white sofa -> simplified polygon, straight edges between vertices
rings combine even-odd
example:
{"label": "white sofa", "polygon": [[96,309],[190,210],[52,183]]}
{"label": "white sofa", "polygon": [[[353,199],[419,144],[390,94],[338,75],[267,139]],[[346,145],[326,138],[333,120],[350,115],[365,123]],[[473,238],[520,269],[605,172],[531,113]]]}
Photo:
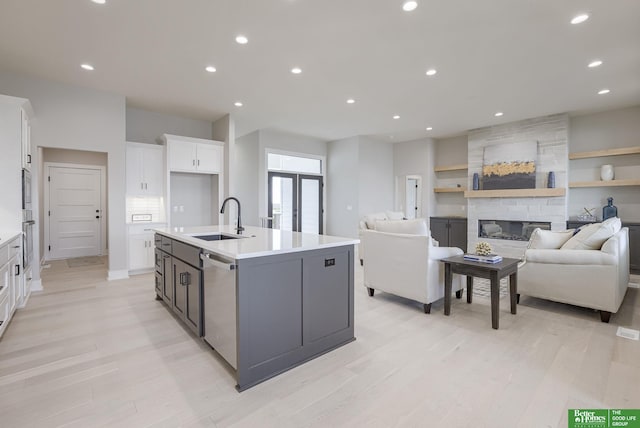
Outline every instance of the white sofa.
{"label": "white sofa", "polygon": [[[375,230],[364,230],[361,234],[361,245],[366,253],[364,264],[364,284],[368,289],[369,295],[373,297],[375,290],[386,292],[423,303],[424,313],[430,313],[431,303],[444,297],[444,266],[440,259],[463,254],[461,249],[453,247],[438,247],[434,246],[424,219],[400,221],[388,221],[378,225]],[[453,289],[459,299],[462,295],[462,277],[455,275],[453,279]],[[395,233],[396,229],[406,233]]]}
{"label": "white sofa", "polygon": [[[359,237],[361,238],[363,231],[368,230],[374,230],[377,222],[387,221],[391,220],[392,221],[401,220],[405,219],[404,213],[401,211],[384,211],[382,212],[378,212],[365,215],[359,222]],[[358,250],[358,256],[360,260],[360,264],[363,265],[364,253],[363,246],[359,243]]]}
{"label": "white sofa", "polygon": [[608,232],[594,238],[578,239],[584,230],[572,237],[572,232],[556,232],[536,230],[532,235],[529,248],[525,251],[524,262],[518,273],[518,295],[521,294],[599,310],[602,322],[609,322],[611,314],[617,312],[625,295],[629,281],[629,247],[628,228],[621,228],[619,219],[589,226],[585,231],[610,228]]}

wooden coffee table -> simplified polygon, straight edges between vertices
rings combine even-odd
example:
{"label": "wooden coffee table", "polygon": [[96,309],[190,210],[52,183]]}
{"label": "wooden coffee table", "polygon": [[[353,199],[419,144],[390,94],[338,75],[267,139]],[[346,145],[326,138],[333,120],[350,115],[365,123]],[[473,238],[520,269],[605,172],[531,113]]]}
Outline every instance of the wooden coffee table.
{"label": "wooden coffee table", "polygon": [[517,307],[517,274],[519,259],[509,258],[504,258],[500,263],[486,263],[467,260],[462,256],[455,256],[441,260],[445,265],[445,297],[444,314],[449,316],[451,307],[452,277],[453,273],[467,276],[467,303],[472,303],[473,277],[489,279],[491,283],[491,307],[492,329],[499,329],[499,283],[502,278],[509,276],[510,293],[511,313],[516,315]]}

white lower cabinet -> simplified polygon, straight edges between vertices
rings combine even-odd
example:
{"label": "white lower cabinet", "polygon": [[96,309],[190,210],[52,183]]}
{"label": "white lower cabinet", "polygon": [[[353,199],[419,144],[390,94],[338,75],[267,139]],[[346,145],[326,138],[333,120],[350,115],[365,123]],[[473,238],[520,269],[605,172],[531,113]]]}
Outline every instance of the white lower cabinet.
{"label": "white lower cabinet", "polygon": [[6,242],[0,245],[0,337],[4,333],[11,317],[23,297],[23,277],[21,261],[21,234]]}
{"label": "white lower cabinet", "polygon": [[167,224],[146,224],[144,225],[133,225],[129,226],[129,268],[130,274],[141,273],[151,271],[155,267],[154,240],[154,234],[153,229],[165,227]]}

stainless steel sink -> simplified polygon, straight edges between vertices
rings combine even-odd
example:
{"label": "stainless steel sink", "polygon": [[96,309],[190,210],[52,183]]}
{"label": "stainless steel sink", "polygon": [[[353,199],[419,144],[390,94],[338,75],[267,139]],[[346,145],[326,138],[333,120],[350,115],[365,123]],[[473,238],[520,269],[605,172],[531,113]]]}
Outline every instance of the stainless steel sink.
{"label": "stainless steel sink", "polygon": [[236,235],[230,235],[218,233],[216,234],[196,235],[192,235],[193,238],[195,238],[207,241],[227,240],[232,239],[241,239],[245,238],[244,236]]}

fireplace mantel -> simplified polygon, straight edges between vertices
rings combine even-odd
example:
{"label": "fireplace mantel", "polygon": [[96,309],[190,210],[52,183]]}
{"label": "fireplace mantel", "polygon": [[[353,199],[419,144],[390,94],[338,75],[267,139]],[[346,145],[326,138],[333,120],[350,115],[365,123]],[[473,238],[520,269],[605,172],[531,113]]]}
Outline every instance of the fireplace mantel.
{"label": "fireplace mantel", "polygon": [[490,190],[473,190],[464,192],[464,198],[512,198],[521,197],[525,198],[534,197],[556,197],[565,196],[566,192],[566,188],[538,188],[534,189],[512,189]]}

